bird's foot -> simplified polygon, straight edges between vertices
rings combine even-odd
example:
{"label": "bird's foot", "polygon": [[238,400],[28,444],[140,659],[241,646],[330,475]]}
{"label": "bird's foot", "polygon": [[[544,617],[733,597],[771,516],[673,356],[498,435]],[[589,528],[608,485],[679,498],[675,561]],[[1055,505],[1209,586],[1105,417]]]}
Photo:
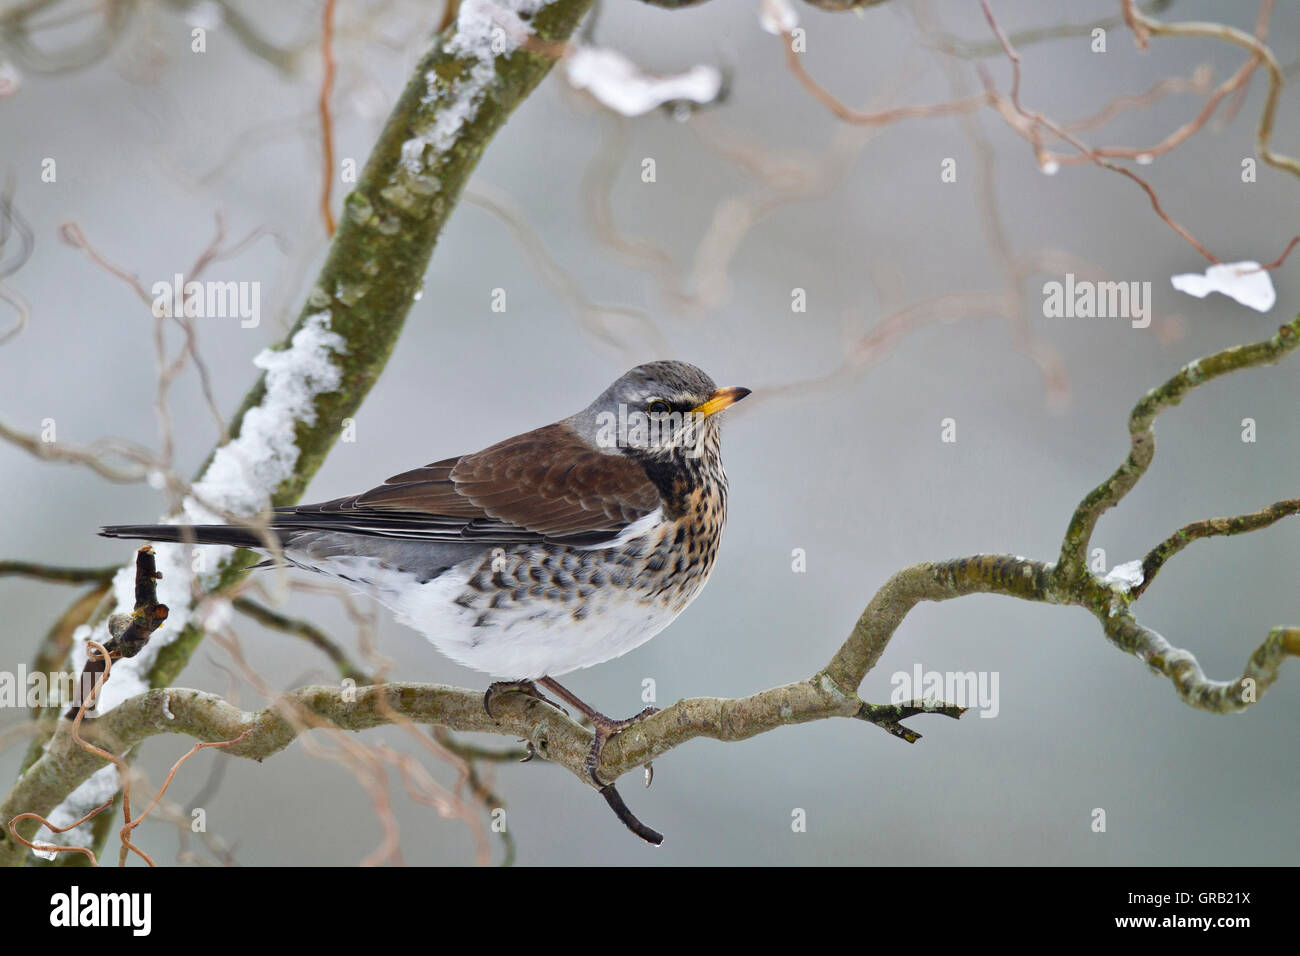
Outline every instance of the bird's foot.
{"label": "bird's foot", "polygon": [[[659,712],[659,708],[648,707],[635,716],[621,720],[614,720],[596,712],[586,714],[593,724],[594,734],[592,746],[587,759],[586,768],[590,777],[618,819],[633,833],[650,844],[660,846],[664,838],[662,834],[641,822],[627,806],[618,793],[613,783],[602,783],[597,774],[601,752],[606,742],[615,735],[630,726]],[[649,787],[653,777],[653,764],[648,762],[645,766],[645,786]]]}
{"label": "bird's foot", "polygon": [[522,694],[551,705],[567,715],[568,711],[552,701],[540,692],[532,680],[518,680],[516,681],[499,681],[491,683],[484,694],[483,703],[484,708],[489,717],[494,717],[492,707],[495,700],[501,696],[513,693]]}
{"label": "bird's foot", "polygon": [[[586,761],[586,768],[594,783],[599,787],[606,785],[599,779],[597,774],[601,753],[608,740],[621,731],[659,712],[660,708],[648,707],[639,713],[629,718],[616,720],[594,711],[587,715],[593,724],[593,742]],[[646,764],[646,786],[648,787],[653,778],[652,764]]]}
{"label": "bird's foot", "polygon": [[[598,770],[601,753],[606,742],[617,733],[638,722],[658,712],[658,708],[648,707],[633,717],[622,720],[614,720],[597,711],[550,677],[542,677],[538,682],[549,691],[572,706],[587,718],[593,725],[593,741],[584,769],[619,820],[638,837],[654,845],[660,845],[663,840],[662,834],[640,822],[626,805],[612,783],[605,784],[599,779]],[[646,784],[648,787],[653,775],[651,764],[646,764]]]}

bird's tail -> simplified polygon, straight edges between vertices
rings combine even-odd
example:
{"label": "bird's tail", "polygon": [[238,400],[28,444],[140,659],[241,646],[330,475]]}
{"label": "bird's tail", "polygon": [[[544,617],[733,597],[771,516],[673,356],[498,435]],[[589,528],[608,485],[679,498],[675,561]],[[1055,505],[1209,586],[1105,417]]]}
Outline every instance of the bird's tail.
{"label": "bird's tail", "polygon": [[[195,526],[173,525],[121,525],[102,527],[99,532],[101,536],[114,538],[137,539],[159,542],[177,542],[219,545],[266,550],[268,542],[265,534],[249,528],[231,525],[201,525]],[[274,530],[268,532],[282,542],[282,535]]]}

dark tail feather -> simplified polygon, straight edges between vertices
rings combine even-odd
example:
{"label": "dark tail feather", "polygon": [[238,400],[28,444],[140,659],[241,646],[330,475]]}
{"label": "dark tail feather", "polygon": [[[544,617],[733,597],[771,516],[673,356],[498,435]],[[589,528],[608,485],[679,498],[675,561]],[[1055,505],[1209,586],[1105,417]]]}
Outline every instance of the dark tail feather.
{"label": "dark tail feather", "polygon": [[98,533],[102,536],[115,538],[138,539],[161,542],[181,542],[232,546],[265,550],[267,545],[265,537],[250,529],[236,526],[220,525],[182,526],[178,525],[123,525],[102,527]]}

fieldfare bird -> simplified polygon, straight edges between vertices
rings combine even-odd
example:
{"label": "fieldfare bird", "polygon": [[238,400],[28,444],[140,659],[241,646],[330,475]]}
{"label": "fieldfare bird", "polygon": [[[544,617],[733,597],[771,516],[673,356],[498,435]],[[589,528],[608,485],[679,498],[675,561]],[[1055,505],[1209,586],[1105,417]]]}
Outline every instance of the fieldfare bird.
{"label": "fieldfare bird", "polygon": [[[654,709],[622,722],[605,717],[555,682],[554,677],[621,656],[659,633],[699,594],[713,567],[726,516],[727,484],[720,456],[718,413],[750,394],[746,388],[718,388],[707,374],[684,362],[660,361],[637,366],[619,378],[583,411],[558,422],[505,440],[476,453],[450,458],[394,476],[368,492],[322,503],[274,508],[269,525],[288,563],[342,579],[391,608],[397,619],[421,632],[448,658],[500,678],[484,697],[489,713],[494,694],[517,690],[538,695],[534,680],[586,715],[596,730],[588,766],[594,779],[601,747],[611,735]],[[265,533],[239,526],[122,525],[102,528],[104,536],[266,549]]]}

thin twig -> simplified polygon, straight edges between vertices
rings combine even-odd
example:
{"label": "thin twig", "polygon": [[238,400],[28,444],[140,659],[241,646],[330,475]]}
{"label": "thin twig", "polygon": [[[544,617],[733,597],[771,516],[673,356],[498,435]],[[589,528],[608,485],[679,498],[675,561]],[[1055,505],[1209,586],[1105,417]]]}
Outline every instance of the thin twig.
{"label": "thin twig", "polygon": [[117,565],[101,567],[66,567],[21,561],[0,561],[0,576],[21,576],[47,581],[73,584],[92,583],[101,583],[112,579],[119,569]]}
{"label": "thin twig", "polygon": [[337,228],[331,206],[332,185],[334,174],[334,140],[330,101],[336,72],[336,65],[333,53],[333,40],[335,0],[325,0],[322,17],[322,30],[321,49],[323,65],[323,76],[318,100],[321,134],[322,156],[322,179],[320,209],[327,236],[333,237]]}
{"label": "thin twig", "polygon": [[1142,563],[1143,580],[1131,589],[1131,596],[1135,599],[1141,596],[1168,559],[1181,551],[1194,541],[1216,536],[1235,535],[1266,528],[1286,517],[1300,513],[1300,498],[1280,501],[1254,512],[1237,516],[1209,518],[1187,524],[1171,535],[1147,554]]}

